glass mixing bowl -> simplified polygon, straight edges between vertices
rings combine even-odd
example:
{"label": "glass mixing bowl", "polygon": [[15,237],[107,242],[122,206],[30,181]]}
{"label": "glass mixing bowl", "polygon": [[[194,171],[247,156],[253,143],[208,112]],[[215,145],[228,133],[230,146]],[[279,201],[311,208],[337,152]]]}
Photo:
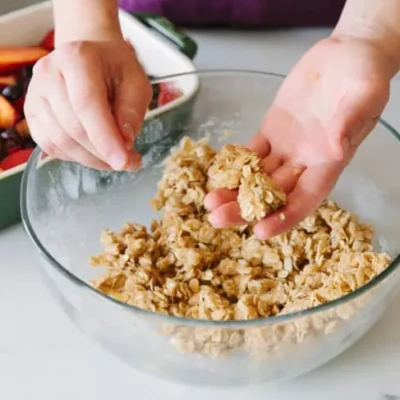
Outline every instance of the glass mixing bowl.
{"label": "glass mixing bowl", "polygon": [[[359,214],[360,218],[376,227],[375,246],[393,256],[393,262],[382,274],[355,292],[328,304],[301,312],[252,321],[218,322],[183,319],[148,312],[123,304],[100,293],[91,287],[90,280],[98,275],[99,271],[89,266],[89,256],[100,252],[100,231],[106,228],[119,230],[126,220],[148,225],[157,215],[148,204],[163,170],[159,165],[170,149],[184,135],[197,139],[208,136],[212,145],[219,147],[228,142],[245,143],[256,130],[266,110],[270,105],[284,77],[272,74],[241,71],[207,71],[162,78],[162,82],[173,82],[183,89],[184,95],[179,101],[170,104],[156,117],[147,121],[137,144],[143,154],[144,168],[136,173],[95,171],[78,165],[44,158],[37,148],[30,160],[23,179],[21,199],[23,222],[42,260],[40,270],[49,287],[64,310],[81,330],[135,368],[161,377],[193,384],[230,385],[270,382],[296,376],[319,366],[341,353],[361,337],[378,319],[385,310],[399,279],[400,207],[400,191],[397,175],[400,170],[399,134],[382,120],[359,150],[354,160],[345,171],[330,197],[344,207]],[[241,346],[245,339],[247,347]]]}

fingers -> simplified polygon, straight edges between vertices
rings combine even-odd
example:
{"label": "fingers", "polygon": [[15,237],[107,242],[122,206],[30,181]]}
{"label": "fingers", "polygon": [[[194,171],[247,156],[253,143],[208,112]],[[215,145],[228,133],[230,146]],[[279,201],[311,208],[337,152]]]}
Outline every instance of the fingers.
{"label": "fingers", "polygon": [[53,113],[49,103],[46,98],[39,98],[37,101],[37,106],[40,107],[41,113],[35,120],[35,122],[31,121],[30,126],[31,131],[34,136],[37,143],[46,154],[51,154],[57,158],[66,161],[75,161],[92,168],[101,169],[110,169],[109,166],[87,151],[74,140],[66,134],[59,124]]}
{"label": "fingers", "polygon": [[152,89],[147,77],[136,58],[132,55],[132,63],[136,68],[123,69],[121,72],[121,79],[114,80],[114,97],[113,112],[119,130],[123,135],[125,143],[127,149],[131,149],[134,141],[141,130],[141,126],[146,114],[147,109],[152,97]]}
{"label": "fingers", "polygon": [[[214,191],[206,195],[204,202],[205,208],[211,211],[216,209],[224,204],[231,202],[236,200],[237,196],[237,191],[232,191],[227,189],[221,188]],[[269,141],[265,139],[261,133],[256,133],[249,142],[246,147],[255,152],[259,154],[259,156],[263,158],[268,156],[270,152],[271,148]],[[273,172],[281,163],[281,161],[277,162],[273,161],[278,158],[273,156],[272,161],[266,164],[271,164],[271,167],[276,165],[276,168],[272,169],[267,165],[268,172]],[[262,166],[264,169],[265,158],[262,162]]]}
{"label": "fingers", "polygon": [[115,122],[109,103],[109,91],[104,70],[101,65],[102,61],[98,54],[94,54],[93,49],[84,42],[80,43],[70,43],[64,52],[55,53],[58,66],[62,68],[67,92],[73,111],[79,120],[95,150],[106,163],[116,170],[124,170],[131,161],[131,154],[127,152],[123,138]]}
{"label": "fingers", "polygon": [[[218,189],[208,194],[205,199],[205,207],[212,212],[209,217],[210,223],[217,228],[222,228],[247,223],[240,215],[240,209],[238,203],[236,202],[237,196],[237,192],[226,189]],[[290,194],[294,189],[305,168],[305,167],[297,165],[285,164],[276,170],[271,176],[274,182],[285,191],[286,194]]]}
{"label": "fingers", "polygon": [[271,174],[271,178],[286,194],[290,194],[294,189],[301,175],[305,169],[305,167],[300,165],[285,164],[276,170]]}
{"label": "fingers", "polygon": [[216,228],[224,228],[237,225],[246,224],[248,223],[241,217],[239,204],[235,201],[224,204],[212,212],[210,214],[208,218],[210,223]]}
{"label": "fingers", "polygon": [[[78,162],[88,167],[100,169],[110,169],[109,165],[102,161],[92,149],[84,131],[77,120],[72,110],[67,96],[63,79],[51,57],[47,57],[35,66],[34,76],[29,87],[24,109],[25,113],[32,137],[45,153],[62,160],[69,161]],[[71,130],[83,143],[78,143],[70,134]],[[51,81],[51,85],[45,84]],[[89,151],[84,148],[89,147]]]}
{"label": "fingers", "polygon": [[[138,100],[132,101],[133,95],[122,96],[123,88],[131,87],[130,80],[135,83],[135,77],[131,76],[126,85],[126,77],[121,78],[117,71],[127,69],[133,75],[136,64],[130,59],[117,61],[109,52],[102,52],[99,44],[78,42],[65,45],[41,60],[35,65],[33,77],[29,87],[25,104],[25,113],[34,139],[50,156],[69,161],[74,161],[93,168],[122,170],[123,169],[136,170],[141,164],[141,156],[132,150],[132,133],[128,142],[123,135],[124,131],[115,120],[114,111],[114,98],[117,99],[117,110],[128,110],[121,113],[124,127],[133,125],[131,131],[139,130],[146,108],[146,95],[140,88],[138,97],[144,99],[140,105]],[[133,53],[125,43],[127,56],[135,59]],[[131,93],[129,88],[126,93]]]}
{"label": "fingers", "polygon": [[47,138],[49,137],[41,134],[45,125],[32,116],[29,119],[29,128],[30,132],[36,143],[41,149],[44,154],[49,155],[60,160],[67,161],[72,161],[57,147],[56,147],[54,143]]}
{"label": "fingers", "polygon": [[[286,193],[290,193],[293,189],[304,168],[300,166],[292,165],[282,165],[283,161],[282,157],[269,153],[271,149],[268,141],[260,134],[256,134],[249,143],[248,146],[252,151],[256,151],[261,155],[267,155],[262,161],[262,168]],[[237,203],[235,204],[237,197],[237,191],[228,190],[224,188],[220,188],[206,195],[204,202],[204,207],[213,213],[210,215],[211,221],[216,223],[215,227],[226,227],[232,225],[245,223],[240,216],[240,212]],[[221,207],[229,204],[227,207]]]}
{"label": "fingers", "polygon": [[52,84],[48,91],[47,98],[38,99],[38,106],[42,110],[39,116],[42,121],[41,135],[45,135],[58,148],[58,153],[62,152],[65,159],[76,162],[91,168],[106,170],[111,170],[110,166],[102,160],[87,137],[86,133],[79,121],[76,117],[70,104],[67,94],[64,80],[58,69],[53,65],[51,65],[48,72],[52,77]]}
{"label": "fingers", "polygon": [[52,83],[47,92],[48,103],[51,105],[51,110],[59,124],[60,128],[76,142],[78,143],[95,157],[101,158],[90,141],[82,125],[76,115],[70,103],[64,79],[58,68],[54,64],[52,70],[47,73],[52,75]]}
{"label": "fingers", "polygon": [[251,139],[247,145],[248,148],[253,151],[259,154],[260,157],[263,158],[270,154],[271,148],[269,141],[266,139],[262,133],[256,133]]}
{"label": "fingers", "polygon": [[[248,146],[251,150],[256,151],[260,154],[266,155],[262,162],[262,168],[272,179],[276,184],[284,190],[286,194],[290,194],[295,188],[298,181],[305,169],[303,165],[289,164],[290,163],[283,164],[283,158],[275,154],[270,154],[270,145],[268,141],[263,138],[259,133],[253,137]],[[239,204],[236,202],[238,192],[222,188],[214,191],[206,195],[204,202],[205,208],[211,211],[209,218],[210,223],[217,228],[224,228],[236,225],[246,224],[247,222],[241,217]],[[261,230],[261,236],[263,233],[263,228],[257,228]],[[278,216],[278,220],[281,224],[281,217]]]}
{"label": "fingers", "polygon": [[283,163],[283,158],[280,156],[275,154],[271,154],[269,155],[263,159],[261,165],[263,170],[266,174],[270,175],[278,169]]}
{"label": "fingers", "polygon": [[228,203],[237,200],[237,191],[235,191],[223,188],[219,188],[209,193],[205,196],[204,203],[205,208],[211,211],[216,209],[226,203]]}
{"label": "fingers", "polygon": [[288,196],[287,205],[276,213],[272,214],[255,225],[254,230],[255,235],[261,240],[265,240],[282,233],[291,228],[313,213],[327,196],[335,184],[339,176],[341,169],[336,166],[327,164],[310,168],[304,171],[291,194]]}

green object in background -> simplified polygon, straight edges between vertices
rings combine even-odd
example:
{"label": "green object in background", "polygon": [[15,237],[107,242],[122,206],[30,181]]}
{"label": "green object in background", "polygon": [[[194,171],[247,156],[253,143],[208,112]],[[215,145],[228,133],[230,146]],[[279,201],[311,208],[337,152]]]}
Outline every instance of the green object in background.
{"label": "green object in background", "polygon": [[[0,180],[0,230],[17,223],[21,221],[20,208],[20,187],[23,174],[23,171],[19,171]],[[179,136],[180,131],[179,127],[186,120],[190,113],[192,102],[191,100],[189,104],[181,105],[178,110],[170,110],[165,117],[164,121],[168,121],[161,137],[156,137],[151,131],[154,122],[146,121],[143,126],[143,133],[136,144],[137,148],[142,154],[147,153],[152,145],[156,143],[163,144],[163,139],[174,138]],[[150,28],[155,30],[161,35],[176,45],[181,52],[191,59],[193,59],[197,52],[197,44],[190,37],[183,33],[169,21],[164,18],[152,15],[144,14],[137,15],[133,14],[134,17]]]}
{"label": "green object in background", "polygon": [[178,49],[190,59],[194,59],[197,52],[197,46],[196,42],[183,32],[176,26],[170,21],[163,17],[152,14],[147,14],[135,13],[134,16],[144,24],[150,28],[154,29],[154,30],[177,46]]}
{"label": "green object in background", "polygon": [[20,212],[19,202],[20,194],[20,187],[23,171],[20,171],[7,177],[0,180],[0,230],[19,222],[21,217]]}

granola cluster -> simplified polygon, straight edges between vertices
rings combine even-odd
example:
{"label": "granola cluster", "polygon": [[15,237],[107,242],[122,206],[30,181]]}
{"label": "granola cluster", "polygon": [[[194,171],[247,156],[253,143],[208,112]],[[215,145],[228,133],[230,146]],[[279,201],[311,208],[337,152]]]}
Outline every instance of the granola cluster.
{"label": "granola cluster", "polygon": [[208,171],[209,177],[207,188],[210,190],[218,188],[238,189],[238,201],[240,208],[242,217],[249,222],[262,219],[267,215],[280,208],[286,201],[286,194],[262,171],[261,164],[261,160],[257,154],[240,145],[225,145],[222,149],[216,156]]}
{"label": "granola cluster", "polygon": [[[203,140],[195,143],[186,137],[166,161],[163,177],[158,186],[158,192],[152,202],[154,208],[162,211],[162,218],[152,223],[150,231],[141,225],[126,223],[120,232],[104,231],[100,239],[105,251],[91,259],[91,265],[106,267],[107,273],[93,283],[97,289],[121,301],[140,308],[160,313],[182,317],[216,321],[247,320],[273,316],[311,308],[339,298],[359,288],[383,271],[390,262],[388,254],[374,252],[371,242],[373,234],[372,228],[359,222],[357,217],[331,201],[324,202],[314,214],[286,233],[266,241],[258,240],[253,234],[251,225],[218,230],[209,224],[203,201],[208,190],[218,187],[239,188],[239,200],[242,210],[249,220],[258,219],[284,202],[284,195],[260,172],[259,158],[242,146],[225,146],[218,154]],[[172,337],[172,342],[182,350],[214,355],[232,349],[247,348],[254,352],[267,340],[277,344],[285,334],[298,338],[298,328],[286,328],[278,333],[270,327],[253,330],[236,330],[201,328],[167,327],[165,332]],[[333,325],[331,320],[324,323],[324,330]]]}

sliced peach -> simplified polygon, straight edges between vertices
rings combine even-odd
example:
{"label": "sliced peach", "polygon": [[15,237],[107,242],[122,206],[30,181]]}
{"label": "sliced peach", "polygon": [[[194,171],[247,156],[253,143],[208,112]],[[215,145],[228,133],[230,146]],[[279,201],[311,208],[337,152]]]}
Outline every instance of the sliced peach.
{"label": "sliced peach", "polygon": [[0,128],[9,128],[13,126],[16,122],[18,119],[18,114],[14,107],[12,105],[7,99],[0,95]]}
{"label": "sliced peach", "polygon": [[16,76],[14,75],[9,75],[5,76],[0,76],[0,86],[11,86],[16,84],[17,82]]}
{"label": "sliced peach", "polygon": [[29,128],[27,123],[26,119],[23,119],[16,123],[15,128],[20,137],[27,138],[31,137],[30,136]]}
{"label": "sliced peach", "polygon": [[0,74],[8,71],[12,71],[22,67],[36,63],[38,60],[48,54],[49,52],[48,50],[38,46],[33,47],[16,47],[0,48]]}
{"label": "sliced peach", "polygon": [[50,30],[43,39],[40,44],[40,46],[50,51],[54,50],[54,34],[55,36],[54,29],[52,30]]}

